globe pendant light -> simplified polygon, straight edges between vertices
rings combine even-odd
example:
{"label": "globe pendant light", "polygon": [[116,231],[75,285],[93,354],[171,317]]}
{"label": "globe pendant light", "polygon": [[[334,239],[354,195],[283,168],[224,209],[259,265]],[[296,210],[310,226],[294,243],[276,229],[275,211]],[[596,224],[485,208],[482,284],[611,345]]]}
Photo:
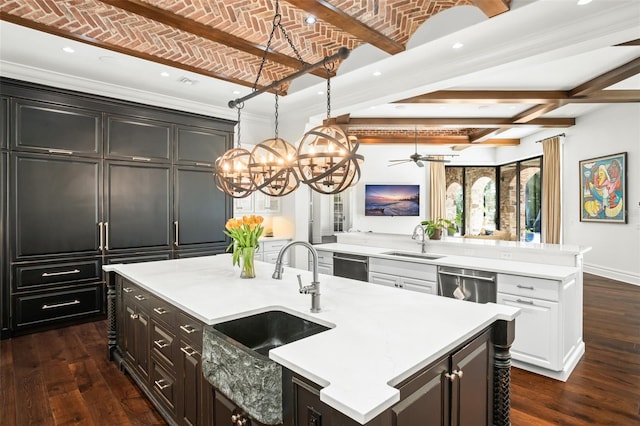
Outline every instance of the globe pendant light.
{"label": "globe pendant light", "polygon": [[[359,142],[355,137],[349,136],[337,125],[317,126],[304,135],[298,147],[297,154],[297,165],[302,182],[308,185],[314,190],[323,194],[333,194],[338,193],[357,183],[360,177],[360,164],[365,158],[357,153]],[[330,119],[330,95],[331,91],[330,82],[330,67],[325,64],[327,72],[327,118]]]}
{"label": "globe pendant light", "polygon": [[277,197],[287,195],[299,187],[299,180],[294,167],[296,152],[295,148],[283,139],[278,137],[278,93],[276,90],[275,97],[275,137],[264,141],[256,145],[252,151],[252,157],[253,161],[249,166],[251,176],[255,189],[267,195]]}
{"label": "globe pendant light", "polygon": [[241,110],[244,105],[236,106],[238,113],[238,138],[237,147],[227,151],[220,157],[215,160],[214,173],[217,187],[226,194],[234,198],[244,198],[250,195],[255,189],[255,185],[251,177],[250,169],[250,165],[254,162],[251,154],[248,150],[241,148],[241,134],[240,130],[241,118]]}

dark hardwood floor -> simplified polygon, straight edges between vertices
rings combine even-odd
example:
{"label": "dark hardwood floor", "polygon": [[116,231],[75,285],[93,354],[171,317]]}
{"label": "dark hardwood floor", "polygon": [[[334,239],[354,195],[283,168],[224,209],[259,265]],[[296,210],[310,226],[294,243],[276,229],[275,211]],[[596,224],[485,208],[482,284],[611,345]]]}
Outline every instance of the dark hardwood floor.
{"label": "dark hardwood floor", "polygon": [[[106,321],[99,321],[18,337],[0,342],[1,355],[0,374],[0,424],[5,425],[143,425],[165,424],[131,380],[106,358]],[[511,417],[513,425],[640,425],[640,287],[585,274],[584,309],[584,337],[587,352],[566,383],[561,382],[514,368],[512,372],[512,408]]]}

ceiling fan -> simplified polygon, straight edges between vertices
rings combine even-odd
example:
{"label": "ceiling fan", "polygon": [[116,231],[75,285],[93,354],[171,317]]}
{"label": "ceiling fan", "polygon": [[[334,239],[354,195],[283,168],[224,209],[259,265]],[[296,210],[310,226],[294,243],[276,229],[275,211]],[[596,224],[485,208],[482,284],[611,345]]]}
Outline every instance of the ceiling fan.
{"label": "ceiling fan", "polygon": [[[418,167],[424,167],[423,161],[431,162],[450,163],[449,159],[440,158],[444,155],[420,155],[417,150],[417,130],[416,128],[414,135],[415,152],[407,158],[403,159],[389,160],[390,164],[387,166],[392,166],[409,162],[413,161]],[[453,154],[445,155],[446,156],[453,156]]]}

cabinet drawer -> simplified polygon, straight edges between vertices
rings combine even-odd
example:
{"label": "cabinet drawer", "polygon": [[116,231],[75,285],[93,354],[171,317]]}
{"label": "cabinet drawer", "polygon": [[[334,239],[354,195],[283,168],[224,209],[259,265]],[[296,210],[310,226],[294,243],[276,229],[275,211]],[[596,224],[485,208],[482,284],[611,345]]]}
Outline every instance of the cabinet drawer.
{"label": "cabinet drawer", "polygon": [[175,364],[178,354],[177,350],[178,344],[175,334],[162,325],[158,324],[155,320],[152,320],[152,336],[151,338],[152,352],[157,358],[161,360],[173,371],[175,371]]}
{"label": "cabinet drawer", "polygon": [[131,282],[124,280],[122,286],[123,298],[131,300],[133,305],[136,305],[146,309],[148,307],[149,301],[150,296],[148,292],[132,284]]}
{"label": "cabinet drawer", "polygon": [[[275,264],[276,263],[279,252],[264,252],[263,255],[263,261],[269,263]],[[283,257],[282,260],[283,265],[289,265],[289,254],[290,253],[286,252]]]}
{"label": "cabinet drawer", "polygon": [[498,274],[498,291],[502,293],[524,296],[532,298],[542,299],[555,301],[559,300],[559,292],[561,287],[561,283],[557,281],[544,279],[504,274]]}
{"label": "cabinet drawer", "polygon": [[277,252],[279,252],[284,246],[290,242],[290,240],[277,240],[275,241],[263,241],[262,244],[262,248],[265,253],[271,251],[275,251],[277,256]]}
{"label": "cabinet drawer", "polygon": [[157,396],[161,403],[168,409],[171,414],[175,416],[177,396],[176,382],[174,376],[170,374],[152,357],[152,364],[151,385],[153,394]]}
{"label": "cabinet drawer", "polygon": [[82,283],[100,281],[102,276],[100,267],[101,263],[99,259],[85,261],[56,263],[14,265],[14,290],[25,290],[34,289],[47,286],[73,283],[78,284]]}
{"label": "cabinet drawer", "polygon": [[103,286],[101,284],[90,287],[65,291],[52,292],[41,294],[20,296],[14,297],[15,314],[14,321],[16,328],[44,323],[50,321],[70,319],[81,316],[87,316],[93,314],[98,314],[103,312]]}
{"label": "cabinet drawer", "polygon": [[180,311],[179,310],[177,315],[178,319],[177,323],[179,328],[178,332],[184,340],[197,347],[202,348],[203,340],[203,323],[195,319]]}
{"label": "cabinet drawer", "polygon": [[171,304],[155,296],[150,294],[148,304],[148,308],[153,318],[159,321],[161,321],[170,326],[175,327],[175,322],[177,309]]}

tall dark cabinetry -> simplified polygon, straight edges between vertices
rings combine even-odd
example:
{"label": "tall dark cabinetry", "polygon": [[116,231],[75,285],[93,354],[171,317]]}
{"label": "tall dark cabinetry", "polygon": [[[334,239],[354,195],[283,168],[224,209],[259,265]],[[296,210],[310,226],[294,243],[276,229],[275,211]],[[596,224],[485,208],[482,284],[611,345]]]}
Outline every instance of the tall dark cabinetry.
{"label": "tall dark cabinetry", "polygon": [[101,267],[105,263],[142,261],[220,253],[226,248],[224,224],[231,214],[231,201],[215,188],[212,174],[214,160],[232,145],[233,122],[59,90],[3,78],[1,89],[2,150],[0,182],[2,186],[0,269],[2,284],[0,299],[3,337],[15,331],[105,314],[105,288]]}

